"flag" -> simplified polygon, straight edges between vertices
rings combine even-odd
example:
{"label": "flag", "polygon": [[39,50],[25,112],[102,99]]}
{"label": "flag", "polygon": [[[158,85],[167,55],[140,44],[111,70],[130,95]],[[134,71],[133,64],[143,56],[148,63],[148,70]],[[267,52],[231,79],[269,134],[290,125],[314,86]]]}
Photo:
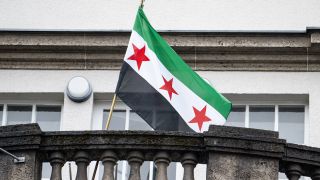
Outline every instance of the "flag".
{"label": "flag", "polygon": [[150,24],[141,7],[139,8],[129,42],[120,73],[116,91],[117,96],[150,125],[154,130],[178,131],[201,132],[208,130],[209,124],[223,125],[226,121],[231,109],[231,102],[219,93],[210,85],[187,65],[157,32]]}

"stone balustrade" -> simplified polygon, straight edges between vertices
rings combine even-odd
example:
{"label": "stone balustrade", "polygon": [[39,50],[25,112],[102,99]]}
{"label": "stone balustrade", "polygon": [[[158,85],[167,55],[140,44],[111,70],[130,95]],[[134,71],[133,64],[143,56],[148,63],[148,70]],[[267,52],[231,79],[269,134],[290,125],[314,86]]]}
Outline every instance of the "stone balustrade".
{"label": "stone balustrade", "polygon": [[42,132],[37,124],[21,125],[0,127],[0,147],[12,153],[26,158],[25,163],[14,164],[12,158],[2,153],[0,155],[0,180],[27,179],[40,179],[42,162],[50,162],[52,167],[51,180],[62,180],[61,170],[66,161],[74,161],[77,166],[76,180],[88,180],[87,168],[90,162],[100,160],[103,165],[103,180],[114,180],[115,165],[121,160],[127,160],[130,168],[129,180],[140,180],[140,167],[144,161],[153,161],[157,169],[155,176],[157,180],[167,180],[167,168],[171,162],[181,162],[184,169],[183,180],[194,180],[194,169],[197,164],[207,164],[207,179],[221,180],[225,179],[236,180],[277,179],[279,172],[285,173],[290,180],[295,180],[303,176],[307,176],[314,180],[320,180],[320,149],[306,146],[291,144],[279,138],[277,132],[253,129],[218,126],[211,126],[209,131],[200,134],[196,133],[152,131],[76,131]]}

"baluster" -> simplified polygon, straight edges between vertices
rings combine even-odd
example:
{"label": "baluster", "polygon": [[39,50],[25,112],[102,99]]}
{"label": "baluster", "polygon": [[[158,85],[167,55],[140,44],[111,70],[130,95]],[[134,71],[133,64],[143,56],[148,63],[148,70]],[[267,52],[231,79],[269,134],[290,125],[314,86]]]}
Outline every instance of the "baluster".
{"label": "baluster", "polygon": [[128,162],[130,166],[130,171],[129,180],[140,180],[140,168],[144,160],[144,157],[142,153],[137,151],[133,151],[129,153],[128,158]]}
{"label": "baluster", "polygon": [[197,159],[195,155],[192,153],[185,153],[182,158],[181,161],[182,165],[184,169],[184,171],[183,180],[194,180],[194,169],[197,163]]}
{"label": "baluster", "polygon": [[87,180],[87,167],[90,161],[88,153],[84,151],[78,151],[75,155],[75,157],[74,157],[77,167],[77,169],[76,180]]}
{"label": "baluster", "polygon": [[107,150],[106,152],[105,150],[101,157],[104,168],[104,171],[102,180],[114,180],[114,166],[115,166],[118,159],[116,153],[113,151]]}
{"label": "baluster", "polygon": [[289,164],[288,166],[287,164],[285,171],[286,171],[285,173],[289,180],[299,180],[299,179],[301,175],[302,170],[300,165],[298,164]]}
{"label": "baluster", "polygon": [[314,169],[311,177],[312,179],[313,180],[320,180],[320,168],[316,168],[318,169]]}
{"label": "baluster", "polygon": [[64,155],[60,152],[54,152],[49,154],[50,165],[52,166],[52,170],[50,178],[50,180],[62,180],[62,177],[61,170],[65,162]]}
{"label": "baluster", "polygon": [[167,168],[170,162],[170,158],[168,154],[169,153],[164,152],[160,152],[156,154],[154,158],[154,161],[157,168],[156,175],[156,180],[168,180],[167,175]]}

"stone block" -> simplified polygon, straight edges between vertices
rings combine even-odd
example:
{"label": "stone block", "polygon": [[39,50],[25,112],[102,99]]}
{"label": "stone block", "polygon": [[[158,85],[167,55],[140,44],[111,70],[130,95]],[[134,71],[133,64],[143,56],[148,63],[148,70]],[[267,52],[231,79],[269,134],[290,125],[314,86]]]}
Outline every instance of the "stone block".
{"label": "stone block", "polygon": [[258,156],[250,156],[241,154],[221,153],[213,152],[209,154],[207,170],[207,179],[210,180],[258,180],[256,179],[273,180],[278,179],[278,174],[279,164],[277,159],[269,158]]}

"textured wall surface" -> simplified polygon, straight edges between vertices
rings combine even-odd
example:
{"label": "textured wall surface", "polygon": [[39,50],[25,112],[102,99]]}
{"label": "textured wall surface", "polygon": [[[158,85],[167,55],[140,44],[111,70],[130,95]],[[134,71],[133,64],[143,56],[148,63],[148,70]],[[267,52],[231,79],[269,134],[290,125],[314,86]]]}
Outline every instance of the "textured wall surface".
{"label": "textured wall surface", "polygon": [[36,180],[40,179],[40,175],[41,171],[38,171],[38,170],[40,163],[37,156],[35,151],[27,151],[21,150],[23,151],[16,151],[10,152],[19,157],[25,157],[25,163],[17,163],[17,164],[13,162],[13,158],[1,152],[0,155],[0,180]]}
{"label": "textured wall surface", "polygon": [[207,178],[210,180],[255,180],[259,179],[270,180],[274,180],[278,178],[278,174],[279,164],[277,160],[275,159],[259,157],[239,155],[235,154],[215,153],[209,153],[209,162],[207,168]]}

